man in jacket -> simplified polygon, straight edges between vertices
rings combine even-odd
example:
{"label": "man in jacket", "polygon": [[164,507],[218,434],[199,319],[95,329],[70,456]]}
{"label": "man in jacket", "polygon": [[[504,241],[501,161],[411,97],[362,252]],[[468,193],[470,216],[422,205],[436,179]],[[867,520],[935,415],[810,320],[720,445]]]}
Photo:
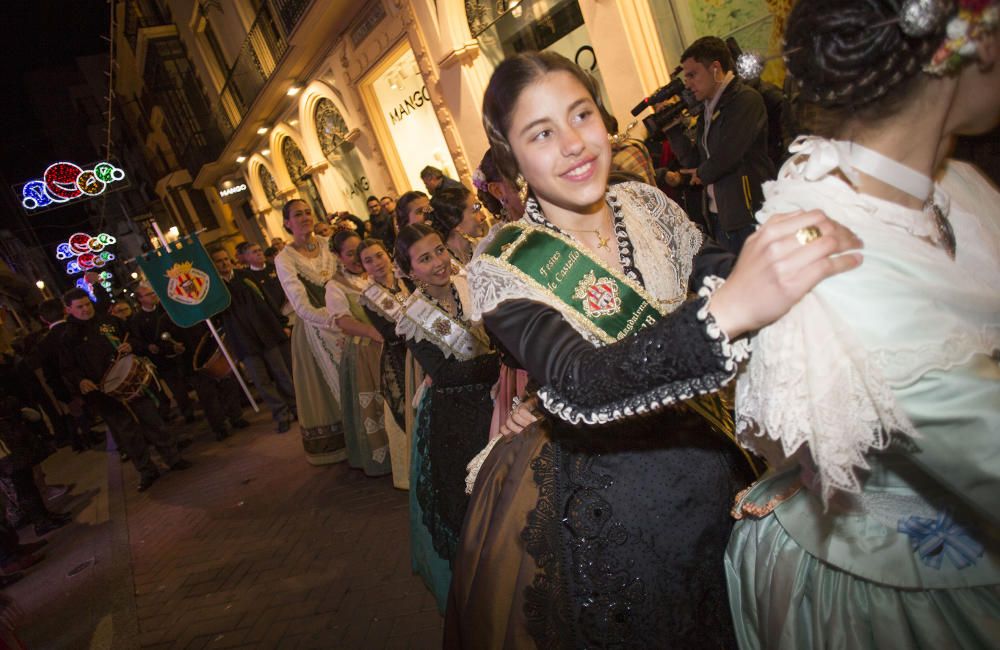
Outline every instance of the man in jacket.
{"label": "man in jacket", "polygon": [[99,412],[109,427],[116,432],[140,475],[139,492],[148,489],[159,476],[159,472],[149,453],[149,445],[154,446],[171,470],[182,470],[192,466],[179,454],[176,437],[166,428],[151,394],[141,394],[126,405],[101,391],[100,387],[106,372],[121,356],[133,352],[125,338],[126,332],[120,320],[104,315],[97,315],[88,295],[82,289],[71,289],[64,294],[63,302],[68,314],[61,338],[60,367],[64,379],[71,392],[80,395]]}
{"label": "man in jacket", "polygon": [[[187,370],[180,363],[179,351],[174,344],[161,338],[169,319],[150,283],[143,282],[136,287],[135,294],[139,307],[128,321],[128,330],[131,334],[131,344],[136,353],[150,359],[156,367],[160,378],[168,385],[182,415],[189,424],[195,421],[194,411],[195,406],[189,394],[191,388]],[[169,403],[163,403],[160,409],[161,418],[169,418]]]}
{"label": "man in jacket", "polygon": [[774,166],[768,155],[767,111],[761,95],[734,76],[732,59],[725,42],[715,37],[704,37],[695,41],[680,57],[686,86],[705,107],[698,124],[694,144],[686,138],[680,125],[667,131],[671,147],[683,164],[692,184],[704,185],[705,213],[713,236],[724,248],[738,255],[745,240],[756,228],[755,214],[763,202],[762,184],[775,176]]}
{"label": "man in jacket", "polygon": [[288,432],[295,411],[294,388],[289,370],[286,365],[281,349],[288,338],[276,314],[253,279],[235,268],[227,251],[220,249],[212,252],[211,256],[219,274],[226,283],[231,295],[231,305],[219,315],[227,337],[227,343],[242,362],[261,396],[268,406],[277,425],[278,434]]}

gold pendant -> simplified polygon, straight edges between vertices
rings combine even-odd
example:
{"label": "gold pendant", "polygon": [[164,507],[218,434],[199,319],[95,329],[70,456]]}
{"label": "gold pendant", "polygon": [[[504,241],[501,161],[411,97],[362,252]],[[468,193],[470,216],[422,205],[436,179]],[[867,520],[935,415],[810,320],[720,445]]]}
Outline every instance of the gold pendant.
{"label": "gold pendant", "polygon": [[594,231],[598,239],[598,248],[601,249],[610,250],[608,245],[609,241],[609,237],[602,237],[599,231]]}

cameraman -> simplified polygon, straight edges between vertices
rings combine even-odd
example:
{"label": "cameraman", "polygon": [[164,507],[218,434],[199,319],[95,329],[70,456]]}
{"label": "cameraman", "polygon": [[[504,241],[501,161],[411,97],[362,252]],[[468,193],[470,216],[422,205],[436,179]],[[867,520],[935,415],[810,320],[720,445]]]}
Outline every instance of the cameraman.
{"label": "cameraman", "polygon": [[755,214],[762,202],[762,184],[776,175],[767,151],[767,115],[764,102],[759,93],[741,82],[733,73],[733,61],[725,42],[716,37],[704,37],[697,40],[682,53],[681,62],[686,86],[705,107],[696,130],[694,144],[685,135],[681,126],[673,126],[667,133],[672,148],[684,166],[683,174],[690,175],[690,183],[704,186],[705,215],[710,226],[710,234],[726,249],[738,255],[745,240],[756,228]]}

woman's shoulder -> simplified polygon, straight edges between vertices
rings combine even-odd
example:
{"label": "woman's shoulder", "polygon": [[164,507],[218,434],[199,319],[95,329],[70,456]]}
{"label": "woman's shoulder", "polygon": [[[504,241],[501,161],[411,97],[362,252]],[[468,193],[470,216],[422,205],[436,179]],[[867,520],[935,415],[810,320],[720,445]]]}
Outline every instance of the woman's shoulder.
{"label": "woman's shoulder", "polygon": [[975,211],[984,209],[991,210],[1000,210],[1000,191],[992,181],[977,167],[971,163],[954,159],[950,159],[945,162],[939,185],[955,199],[969,205],[962,205],[967,209]]}

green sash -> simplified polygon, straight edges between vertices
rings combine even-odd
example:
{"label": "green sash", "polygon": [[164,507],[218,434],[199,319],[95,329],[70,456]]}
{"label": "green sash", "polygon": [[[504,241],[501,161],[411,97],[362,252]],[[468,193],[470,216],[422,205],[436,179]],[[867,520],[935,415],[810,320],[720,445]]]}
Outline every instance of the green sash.
{"label": "green sash", "polygon": [[[659,321],[665,314],[642,286],[591,256],[570,239],[553,230],[525,223],[512,223],[503,227],[479,254],[491,257],[494,263],[523,279],[569,308],[567,316],[606,344],[615,342]],[[721,392],[693,397],[683,402],[736,444],[731,398]],[[743,452],[755,473],[758,469],[750,456]]]}

